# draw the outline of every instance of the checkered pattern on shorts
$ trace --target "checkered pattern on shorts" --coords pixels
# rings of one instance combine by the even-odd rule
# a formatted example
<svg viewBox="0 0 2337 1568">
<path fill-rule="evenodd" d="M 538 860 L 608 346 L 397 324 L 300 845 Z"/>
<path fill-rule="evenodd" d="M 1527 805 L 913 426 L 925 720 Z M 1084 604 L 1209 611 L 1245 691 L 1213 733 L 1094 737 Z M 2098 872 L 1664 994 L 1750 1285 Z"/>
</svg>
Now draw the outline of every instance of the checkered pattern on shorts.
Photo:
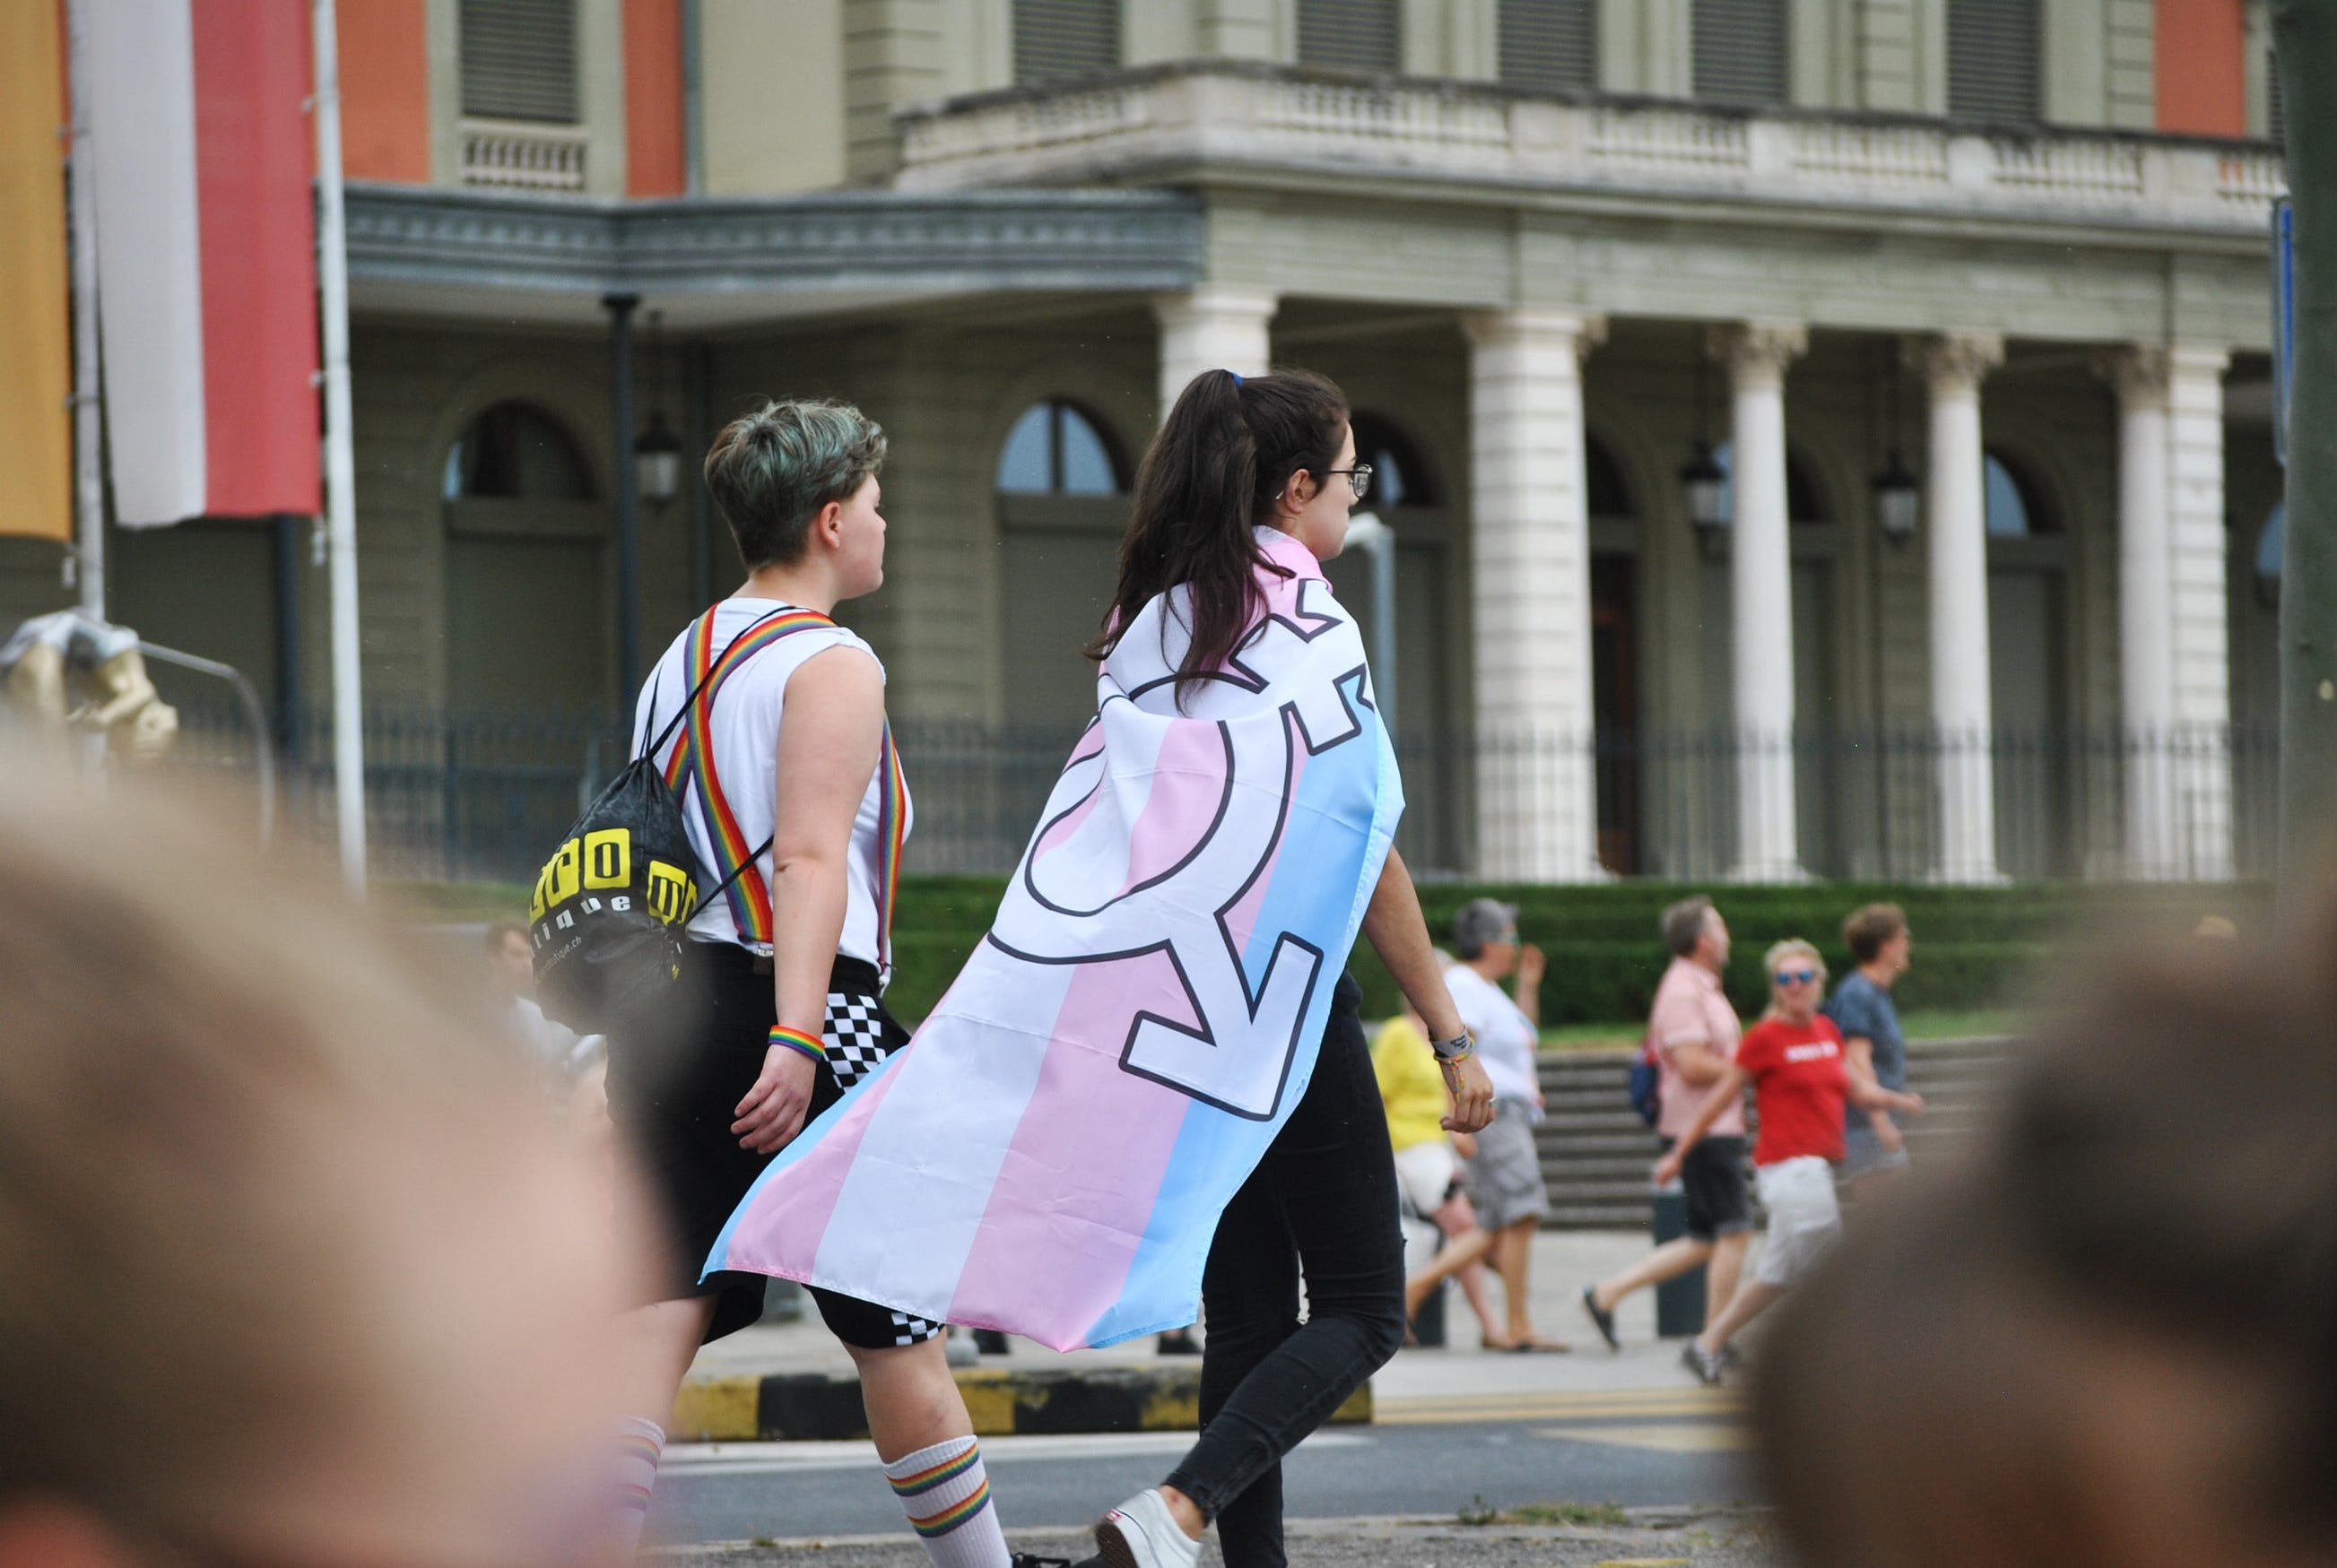
<svg viewBox="0 0 2337 1568">
<path fill-rule="evenodd" d="M 889 1315 L 895 1330 L 895 1347 L 906 1347 L 930 1339 L 944 1332 L 944 1326 L 897 1310 L 890 1310 Z"/>
<path fill-rule="evenodd" d="M 883 1063 L 887 1055 L 881 1005 L 875 998 L 831 991 L 827 996 L 824 1038 L 828 1062 L 840 1087 L 847 1089 Z"/>
</svg>

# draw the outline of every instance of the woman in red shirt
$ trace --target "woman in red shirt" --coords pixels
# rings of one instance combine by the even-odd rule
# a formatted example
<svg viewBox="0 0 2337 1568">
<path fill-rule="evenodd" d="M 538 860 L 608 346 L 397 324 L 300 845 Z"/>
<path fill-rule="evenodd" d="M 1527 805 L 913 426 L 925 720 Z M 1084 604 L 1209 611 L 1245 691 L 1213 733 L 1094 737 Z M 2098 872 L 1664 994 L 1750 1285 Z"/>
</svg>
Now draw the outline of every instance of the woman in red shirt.
<svg viewBox="0 0 2337 1568">
<path fill-rule="evenodd" d="M 1843 1039 L 1831 1020 L 1817 1013 L 1828 972 L 1815 947 L 1793 938 L 1769 948 L 1763 961 L 1773 985 L 1771 1010 L 1744 1036 L 1726 1072 L 1683 1135 L 1656 1168 L 1658 1185 L 1676 1180 L 1685 1155 L 1749 1084 L 1755 1089 L 1760 1125 L 1754 1154 L 1759 1196 L 1768 1216 L 1765 1240 L 1752 1279 L 1683 1350 L 1683 1361 L 1707 1385 L 1719 1383 L 1729 1339 L 1766 1308 L 1821 1255 L 1841 1229 L 1832 1166 L 1844 1155 L 1844 1102 L 1914 1115 L 1923 1110 L 1921 1098 L 1850 1078 L 1844 1065 Z"/>
</svg>

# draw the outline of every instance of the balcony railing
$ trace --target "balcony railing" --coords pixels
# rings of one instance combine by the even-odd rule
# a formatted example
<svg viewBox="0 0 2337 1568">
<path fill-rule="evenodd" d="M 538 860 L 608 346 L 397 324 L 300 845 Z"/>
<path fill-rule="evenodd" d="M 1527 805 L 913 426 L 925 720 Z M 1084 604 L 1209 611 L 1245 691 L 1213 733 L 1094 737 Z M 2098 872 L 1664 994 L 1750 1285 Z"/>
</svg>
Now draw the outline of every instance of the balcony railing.
<svg viewBox="0 0 2337 1568">
<path fill-rule="evenodd" d="M 1970 802 L 1942 798 L 1984 780 L 1993 805 L 1993 867 L 2012 881 L 2220 880 L 2269 876 L 2273 867 L 2277 739 L 2273 731 L 2199 726 L 2145 735 L 2091 729 L 2009 730 L 1955 739 L 1919 726 L 1833 727 L 1770 739 L 1720 727 L 1677 727 L 1576 736 L 1407 734 L 1398 748 L 1409 803 L 1399 841 L 1413 868 L 1427 875 L 1515 875 L 1478 857 L 1475 803 L 1494 798 L 1513 815 L 1518 796 L 1592 804 L 1600 856 L 1612 874 L 1683 882 L 1741 875 L 1740 792 L 1793 759 L 1799 872 L 1824 878 L 1921 881 L 1942 874 L 1943 819 L 1970 821 Z M 385 706 L 366 716 L 368 831 L 376 873 L 395 878 L 528 881 L 581 808 L 623 764 L 629 739 L 617 721 L 598 715 L 466 713 Z M 904 720 L 896 727 L 916 809 L 908 866 L 918 872 L 1004 872 L 1019 859 L 1073 737 L 1057 729 Z M 282 818 L 294 831 L 329 835 L 332 813 L 329 723 L 318 714 L 283 748 Z M 251 766 L 252 739 L 235 714 L 189 708 L 171 767 L 236 779 Z"/>
<path fill-rule="evenodd" d="M 587 137 L 582 128 L 527 122 L 465 119 L 462 123 L 462 183 L 471 186 L 534 191 L 581 191 L 585 189 Z"/>
<path fill-rule="evenodd" d="M 1212 62 L 1150 67 L 1087 83 L 972 95 L 903 112 L 901 186 L 928 188 L 1159 176 L 1201 164 L 1434 176 L 1522 186 L 1611 188 L 2062 219 L 2092 218 L 2262 231 L 2269 201 L 2285 188 L 2282 158 L 2272 146 L 2052 128 L 2007 130 L 1905 116 L 1784 109 L 1746 110 L 1675 100 L 1535 95 L 1484 83 L 1334 78 L 1295 69 Z"/>
</svg>

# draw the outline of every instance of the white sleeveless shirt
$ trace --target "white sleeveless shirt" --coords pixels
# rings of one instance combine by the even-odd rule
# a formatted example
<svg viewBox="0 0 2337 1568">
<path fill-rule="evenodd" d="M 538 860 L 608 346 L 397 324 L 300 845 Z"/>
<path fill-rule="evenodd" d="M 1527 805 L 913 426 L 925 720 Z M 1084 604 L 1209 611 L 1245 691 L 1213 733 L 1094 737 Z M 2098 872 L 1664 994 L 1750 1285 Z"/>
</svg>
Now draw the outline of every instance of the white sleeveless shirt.
<svg viewBox="0 0 2337 1568">
<path fill-rule="evenodd" d="M 714 777 L 745 849 L 759 849 L 771 837 L 779 801 L 776 758 L 787 681 L 807 660 L 835 647 L 848 646 L 875 660 L 874 650 L 853 631 L 831 625 L 807 627 L 765 646 L 722 682 L 709 709 Z M 870 963 L 889 979 L 885 926 L 888 916 L 885 771 L 881 760 L 856 812 L 846 862 L 846 910 L 838 953 Z M 675 718 L 690 690 L 690 644 L 699 624 L 695 618 L 669 647 L 651 672 L 638 700 L 634 724 L 635 745 L 649 744 Z M 768 956 L 772 944 L 741 925 L 729 893 L 714 896 L 688 928 L 693 940 L 735 943 Z M 729 869 L 700 789 L 686 781 L 678 793 L 690 841 L 715 881 Z M 785 605 L 771 599 L 733 598 L 716 606 L 709 661 L 718 663 L 734 638 Z M 688 725 L 680 726 L 655 759 L 663 769 L 689 742 Z M 899 840 L 904 842 L 910 827 L 911 807 L 904 780 L 896 794 Z M 772 858 L 767 850 L 754 862 L 766 888 L 772 875 Z"/>
</svg>

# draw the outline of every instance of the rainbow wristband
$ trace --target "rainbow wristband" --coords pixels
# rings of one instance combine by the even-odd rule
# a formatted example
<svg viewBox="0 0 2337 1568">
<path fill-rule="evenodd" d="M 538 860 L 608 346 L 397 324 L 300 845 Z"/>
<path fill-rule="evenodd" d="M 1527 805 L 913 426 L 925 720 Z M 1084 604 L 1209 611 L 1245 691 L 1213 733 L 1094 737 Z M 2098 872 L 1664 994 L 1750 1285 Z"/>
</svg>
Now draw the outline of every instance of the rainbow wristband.
<svg viewBox="0 0 2337 1568">
<path fill-rule="evenodd" d="M 826 1058 L 824 1045 L 818 1038 L 784 1025 L 774 1024 L 768 1030 L 768 1044 L 773 1047 L 785 1047 L 803 1054 L 816 1062 L 824 1062 Z"/>
</svg>

